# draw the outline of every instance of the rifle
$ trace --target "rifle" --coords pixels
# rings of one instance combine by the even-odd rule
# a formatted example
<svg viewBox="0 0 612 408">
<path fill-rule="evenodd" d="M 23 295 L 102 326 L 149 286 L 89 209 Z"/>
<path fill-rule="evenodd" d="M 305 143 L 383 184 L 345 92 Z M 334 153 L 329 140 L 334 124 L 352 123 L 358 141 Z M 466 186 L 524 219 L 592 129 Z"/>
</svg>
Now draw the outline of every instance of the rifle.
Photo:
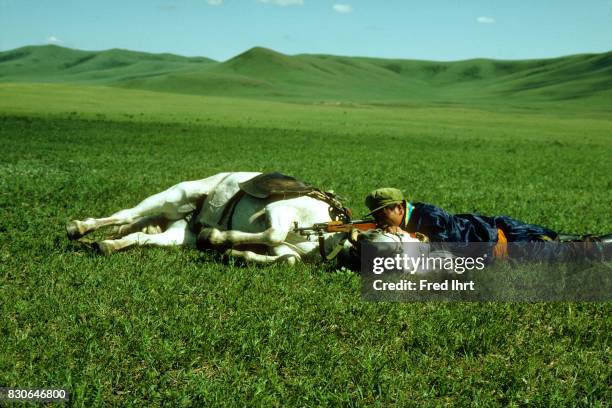
<svg viewBox="0 0 612 408">
<path fill-rule="evenodd" d="M 316 223 L 311 226 L 299 228 L 297 222 L 295 222 L 295 226 L 293 231 L 305 236 L 308 237 L 315 234 L 318 236 L 319 246 L 320 253 L 324 261 L 329 261 L 335 258 L 342 249 L 344 243 L 348 237 L 344 238 L 329 254 L 325 254 L 324 233 L 336 233 L 341 232 L 350 233 L 353 229 L 357 229 L 361 231 L 366 231 L 377 228 L 377 223 L 373 220 L 358 220 L 346 222 L 338 220 L 322 223 Z"/>
<path fill-rule="evenodd" d="M 317 223 L 307 227 L 298 228 L 297 223 L 295 225 L 294 232 L 307 236 L 315 234 L 320 235 L 327 233 L 332 233 L 345 232 L 350 233 L 353 229 L 357 229 L 361 231 L 367 231 L 378 228 L 375 221 L 370 219 L 365 219 L 363 220 L 356 220 L 348 222 L 339 221 L 331 221 L 323 223 Z"/>
</svg>

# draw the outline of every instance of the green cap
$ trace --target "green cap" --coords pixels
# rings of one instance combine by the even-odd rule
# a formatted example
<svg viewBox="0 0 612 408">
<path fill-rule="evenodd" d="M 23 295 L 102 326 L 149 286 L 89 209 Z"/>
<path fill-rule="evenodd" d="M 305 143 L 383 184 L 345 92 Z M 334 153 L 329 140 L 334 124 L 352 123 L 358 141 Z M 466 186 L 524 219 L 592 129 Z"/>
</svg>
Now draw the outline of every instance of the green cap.
<svg viewBox="0 0 612 408">
<path fill-rule="evenodd" d="M 398 189 L 394 188 L 380 188 L 375 190 L 374 190 L 367 195 L 365 199 L 365 205 L 370 209 L 370 213 L 366 214 L 370 215 L 385 207 L 389 205 L 394 204 L 402 203 L 404 199 L 403 193 Z"/>
</svg>

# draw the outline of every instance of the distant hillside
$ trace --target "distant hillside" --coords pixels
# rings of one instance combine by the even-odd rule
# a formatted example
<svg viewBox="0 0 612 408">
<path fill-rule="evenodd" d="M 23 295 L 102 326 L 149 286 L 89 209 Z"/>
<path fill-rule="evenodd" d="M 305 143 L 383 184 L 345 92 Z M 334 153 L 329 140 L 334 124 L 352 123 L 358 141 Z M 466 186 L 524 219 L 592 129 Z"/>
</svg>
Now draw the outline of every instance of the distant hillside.
<svg viewBox="0 0 612 408">
<path fill-rule="evenodd" d="M 167 54 L 152 54 L 116 49 L 98 52 L 82 51 L 55 46 L 31 46 L 0 53 L 0 82 L 61 82 L 104 85 L 178 93 L 308 101 L 350 101 L 376 103 L 401 103 L 425 101 L 440 103 L 452 103 L 506 101 L 524 102 L 559 101 L 586 101 L 590 103 L 605 104 L 612 102 L 612 53 L 577 55 L 551 59 L 516 61 L 478 59 L 454 62 L 443 62 L 383 59 L 324 55 L 302 55 L 288 56 L 266 48 L 255 47 L 225 62 L 217 62 L 203 57 L 191 58 Z"/>
<path fill-rule="evenodd" d="M 164 75 L 170 72 L 196 68 L 214 62 L 210 59 L 201 57 L 191 58 L 168 54 L 153 54 L 116 49 L 97 52 L 76 50 L 52 45 L 46 46 L 31 46 L 0 53 L 0 81 L 70 82 L 115 84 L 120 81 L 136 77 L 159 75 Z"/>
</svg>

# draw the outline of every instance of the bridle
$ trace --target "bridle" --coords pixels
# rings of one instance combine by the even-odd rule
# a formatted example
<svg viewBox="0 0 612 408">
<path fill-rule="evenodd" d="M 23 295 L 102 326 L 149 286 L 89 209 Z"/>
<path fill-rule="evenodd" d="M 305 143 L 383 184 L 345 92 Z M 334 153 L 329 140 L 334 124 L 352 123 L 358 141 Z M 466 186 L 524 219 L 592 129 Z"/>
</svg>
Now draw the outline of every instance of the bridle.
<svg viewBox="0 0 612 408">
<path fill-rule="evenodd" d="M 329 205 L 329 214 L 332 221 L 341 221 L 347 223 L 351 221 L 352 214 L 352 210 L 342 204 L 341 199 L 342 198 L 331 192 L 315 189 L 306 195 L 311 197 L 324 202 Z"/>
<path fill-rule="evenodd" d="M 343 205 L 339 196 L 331 192 L 323 191 L 316 189 L 306 195 L 329 204 L 328 212 L 332 221 L 341 221 L 348 224 L 351 221 L 352 211 L 351 209 Z M 330 261 L 336 258 L 344 246 L 344 244 L 348 238 L 348 233 L 344 238 L 339 241 L 329 254 L 326 253 L 325 248 L 325 239 L 324 234 L 321 230 L 318 234 L 318 241 L 319 251 L 323 261 Z"/>
</svg>

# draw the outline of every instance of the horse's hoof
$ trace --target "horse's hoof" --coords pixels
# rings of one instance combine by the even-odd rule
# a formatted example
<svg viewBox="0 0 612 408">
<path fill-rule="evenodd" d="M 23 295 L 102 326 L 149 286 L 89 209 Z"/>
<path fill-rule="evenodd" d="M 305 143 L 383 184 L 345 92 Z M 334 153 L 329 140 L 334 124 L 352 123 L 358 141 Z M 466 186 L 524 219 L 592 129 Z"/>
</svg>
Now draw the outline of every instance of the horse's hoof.
<svg viewBox="0 0 612 408">
<path fill-rule="evenodd" d="M 81 222 L 75 220 L 68 222 L 66 225 L 66 232 L 69 240 L 76 240 L 84 236 L 86 231 Z"/>
<path fill-rule="evenodd" d="M 277 260 L 277 262 L 285 262 L 289 265 L 292 266 L 296 264 L 300 259 L 299 255 L 289 254 L 285 254 L 280 256 Z"/>
<path fill-rule="evenodd" d="M 163 231 L 162 230 L 161 226 L 157 225 L 151 225 L 144 227 L 142 230 L 143 233 L 151 235 L 155 234 L 159 234 Z"/>
<path fill-rule="evenodd" d="M 106 241 L 102 241 L 100 242 L 96 242 L 94 245 L 98 252 L 104 255 L 109 255 L 116 251 L 116 249 L 112 242 Z"/>
<path fill-rule="evenodd" d="M 219 230 L 215 228 L 204 228 L 198 236 L 198 242 L 207 242 L 212 245 L 216 246 L 225 244 L 224 234 Z"/>
</svg>

